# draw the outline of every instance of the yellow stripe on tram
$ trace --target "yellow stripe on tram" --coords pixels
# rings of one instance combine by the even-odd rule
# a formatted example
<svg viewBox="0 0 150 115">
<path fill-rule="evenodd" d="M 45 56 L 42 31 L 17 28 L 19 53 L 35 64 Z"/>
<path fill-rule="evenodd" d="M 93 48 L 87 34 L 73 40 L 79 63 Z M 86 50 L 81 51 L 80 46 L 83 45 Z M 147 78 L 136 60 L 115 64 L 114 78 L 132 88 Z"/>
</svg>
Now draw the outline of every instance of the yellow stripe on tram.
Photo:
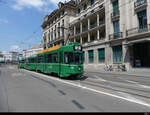
<svg viewBox="0 0 150 115">
<path fill-rule="evenodd" d="M 46 53 L 47 52 L 54 51 L 60 49 L 60 45 L 55 45 L 57 46 L 54 46 L 51 48 L 46 49 L 38 52 L 37 54 Z"/>
</svg>

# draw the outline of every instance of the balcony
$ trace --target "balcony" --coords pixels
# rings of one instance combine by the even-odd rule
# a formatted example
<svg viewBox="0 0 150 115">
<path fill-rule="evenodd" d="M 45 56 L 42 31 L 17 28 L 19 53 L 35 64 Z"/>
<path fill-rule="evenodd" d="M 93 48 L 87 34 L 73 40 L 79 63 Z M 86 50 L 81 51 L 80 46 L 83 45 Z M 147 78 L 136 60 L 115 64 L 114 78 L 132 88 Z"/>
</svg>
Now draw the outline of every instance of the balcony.
<svg viewBox="0 0 150 115">
<path fill-rule="evenodd" d="M 141 1 L 137 0 L 134 4 L 134 8 L 136 12 L 137 12 L 146 8 L 147 6 L 147 0 L 139 0 Z"/>
<path fill-rule="evenodd" d="M 82 32 L 84 32 L 88 31 L 88 26 L 82 28 Z"/>
<path fill-rule="evenodd" d="M 80 30 L 76 30 L 76 35 L 80 34 Z"/>
<path fill-rule="evenodd" d="M 92 24 L 90 25 L 90 29 L 92 29 L 96 27 L 97 27 L 97 23 Z"/>
<path fill-rule="evenodd" d="M 121 38 L 123 37 L 123 33 L 121 32 L 117 32 L 119 33 L 116 33 L 109 35 L 109 40 L 111 40 Z"/>
<path fill-rule="evenodd" d="M 120 11 L 118 9 L 118 11 L 111 13 L 111 20 L 114 21 L 119 19 L 120 17 Z"/>
<path fill-rule="evenodd" d="M 126 35 L 128 36 L 132 35 L 136 35 L 150 31 L 150 24 L 148 25 L 147 25 L 140 27 L 133 28 L 126 31 Z"/>
<path fill-rule="evenodd" d="M 50 41 L 48 44 L 51 45 L 59 41 L 60 41 L 64 40 L 64 36 L 62 36 L 64 35 L 60 36 L 55 39 Z"/>
<path fill-rule="evenodd" d="M 105 25 L 105 19 L 99 21 L 99 26 L 102 27 Z"/>
</svg>

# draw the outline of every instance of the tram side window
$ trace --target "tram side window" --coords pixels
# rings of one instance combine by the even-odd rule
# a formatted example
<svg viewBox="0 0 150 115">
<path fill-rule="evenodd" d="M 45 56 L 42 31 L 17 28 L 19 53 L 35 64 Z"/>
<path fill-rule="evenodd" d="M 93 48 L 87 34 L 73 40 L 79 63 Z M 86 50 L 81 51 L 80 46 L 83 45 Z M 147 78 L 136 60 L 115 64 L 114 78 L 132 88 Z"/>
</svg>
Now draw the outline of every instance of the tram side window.
<svg viewBox="0 0 150 115">
<path fill-rule="evenodd" d="M 29 59 L 26 59 L 26 64 L 30 63 L 29 62 Z"/>
<path fill-rule="evenodd" d="M 28 59 L 28 63 L 31 63 L 31 59 Z"/>
<path fill-rule="evenodd" d="M 35 58 L 31 59 L 31 63 L 35 63 L 35 59 L 33 59 Z"/>
<path fill-rule="evenodd" d="M 29 59 L 29 63 L 34 63 L 34 59 Z"/>
<path fill-rule="evenodd" d="M 56 54 L 52 54 L 52 62 L 54 63 L 58 63 L 58 55 Z"/>
<path fill-rule="evenodd" d="M 66 52 L 64 57 L 65 59 L 65 63 L 68 64 L 69 62 L 68 52 L 67 54 Z"/>
<path fill-rule="evenodd" d="M 39 56 L 38 59 L 38 63 L 43 63 L 43 56 Z"/>
<path fill-rule="evenodd" d="M 48 64 L 49 63 L 58 63 L 58 57 L 57 53 L 55 54 L 49 54 L 47 57 Z"/>
<path fill-rule="evenodd" d="M 24 63 L 24 60 L 21 60 L 21 63 Z"/>
<path fill-rule="evenodd" d="M 65 64 L 73 64 L 74 63 L 73 58 L 73 56 L 74 58 L 73 53 L 67 52 L 65 52 L 65 57 L 64 55 L 65 60 Z"/>
<path fill-rule="evenodd" d="M 52 63 L 52 54 L 48 54 L 47 57 L 47 61 L 48 63 Z"/>
</svg>

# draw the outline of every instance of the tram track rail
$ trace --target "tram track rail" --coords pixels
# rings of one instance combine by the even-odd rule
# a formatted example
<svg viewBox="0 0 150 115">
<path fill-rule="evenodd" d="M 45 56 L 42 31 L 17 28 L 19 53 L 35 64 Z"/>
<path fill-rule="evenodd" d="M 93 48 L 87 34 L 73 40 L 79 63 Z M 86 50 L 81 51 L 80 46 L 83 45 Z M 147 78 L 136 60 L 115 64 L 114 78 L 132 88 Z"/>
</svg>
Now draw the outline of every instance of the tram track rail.
<svg viewBox="0 0 150 115">
<path fill-rule="evenodd" d="M 148 99 L 150 99 L 150 91 L 148 90 L 144 90 L 144 88 L 141 88 L 137 87 L 137 88 L 130 85 L 129 87 L 128 84 L 126 84 L 118 85 L 117 83 L 106 81 L 108 82 L 101 82 L 97 80 L 96 81 L 94 80 L 88 79 L 86 80 L 81 82 L 82 85 L 88 85 L 93 86 L 99 88 L 101 88 L 117 92 L 120 92 L 136 96 L 142 97 Z"/>
</svg>

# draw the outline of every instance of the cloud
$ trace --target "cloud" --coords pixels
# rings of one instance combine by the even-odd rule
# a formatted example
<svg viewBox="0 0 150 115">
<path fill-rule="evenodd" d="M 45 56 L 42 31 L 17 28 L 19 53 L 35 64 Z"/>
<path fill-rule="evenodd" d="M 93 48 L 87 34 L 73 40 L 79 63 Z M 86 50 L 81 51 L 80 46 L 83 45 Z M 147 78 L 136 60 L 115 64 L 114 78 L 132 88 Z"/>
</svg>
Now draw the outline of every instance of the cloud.
<svg viewBox="0 0 150 115">
<path fill-rule="evenodd" d="M 12 5 L 12 8 L 16 10 L 22 10 L 26 8 L 35 8 L 39 10 L 40 11 L 46 11 L 53 10 L 53 8 L 56 8 L 58 3 L 61 1 L 61 2 L 68 1 L 70 0 L 14 0 L 15 2 L 16 3 Z"/>
<path fill-rule="evenodd" d="M 50 2 L 54 4 L 58 4 L 60 2 L 70 1 L 68 0 L 49 0 Z"/>
<path fill-rule="evenodd" d="M 31 7 L 36 8 L 40 8 L 45 5 L 45 2 L 41 0 L 15 0 L 16 4 L 13 5 L 13 8 L 17 10 L 21 10 L 25 8 L 25 7 L 28 8 L 33 8 Z"/>
<path fill-rule="evenodd" d="M 19 46 L 17 45 L 12 45 L 10 49 L 11 51 L 15 51 L 19 52 L 21 50 Z"/>
</svg>

